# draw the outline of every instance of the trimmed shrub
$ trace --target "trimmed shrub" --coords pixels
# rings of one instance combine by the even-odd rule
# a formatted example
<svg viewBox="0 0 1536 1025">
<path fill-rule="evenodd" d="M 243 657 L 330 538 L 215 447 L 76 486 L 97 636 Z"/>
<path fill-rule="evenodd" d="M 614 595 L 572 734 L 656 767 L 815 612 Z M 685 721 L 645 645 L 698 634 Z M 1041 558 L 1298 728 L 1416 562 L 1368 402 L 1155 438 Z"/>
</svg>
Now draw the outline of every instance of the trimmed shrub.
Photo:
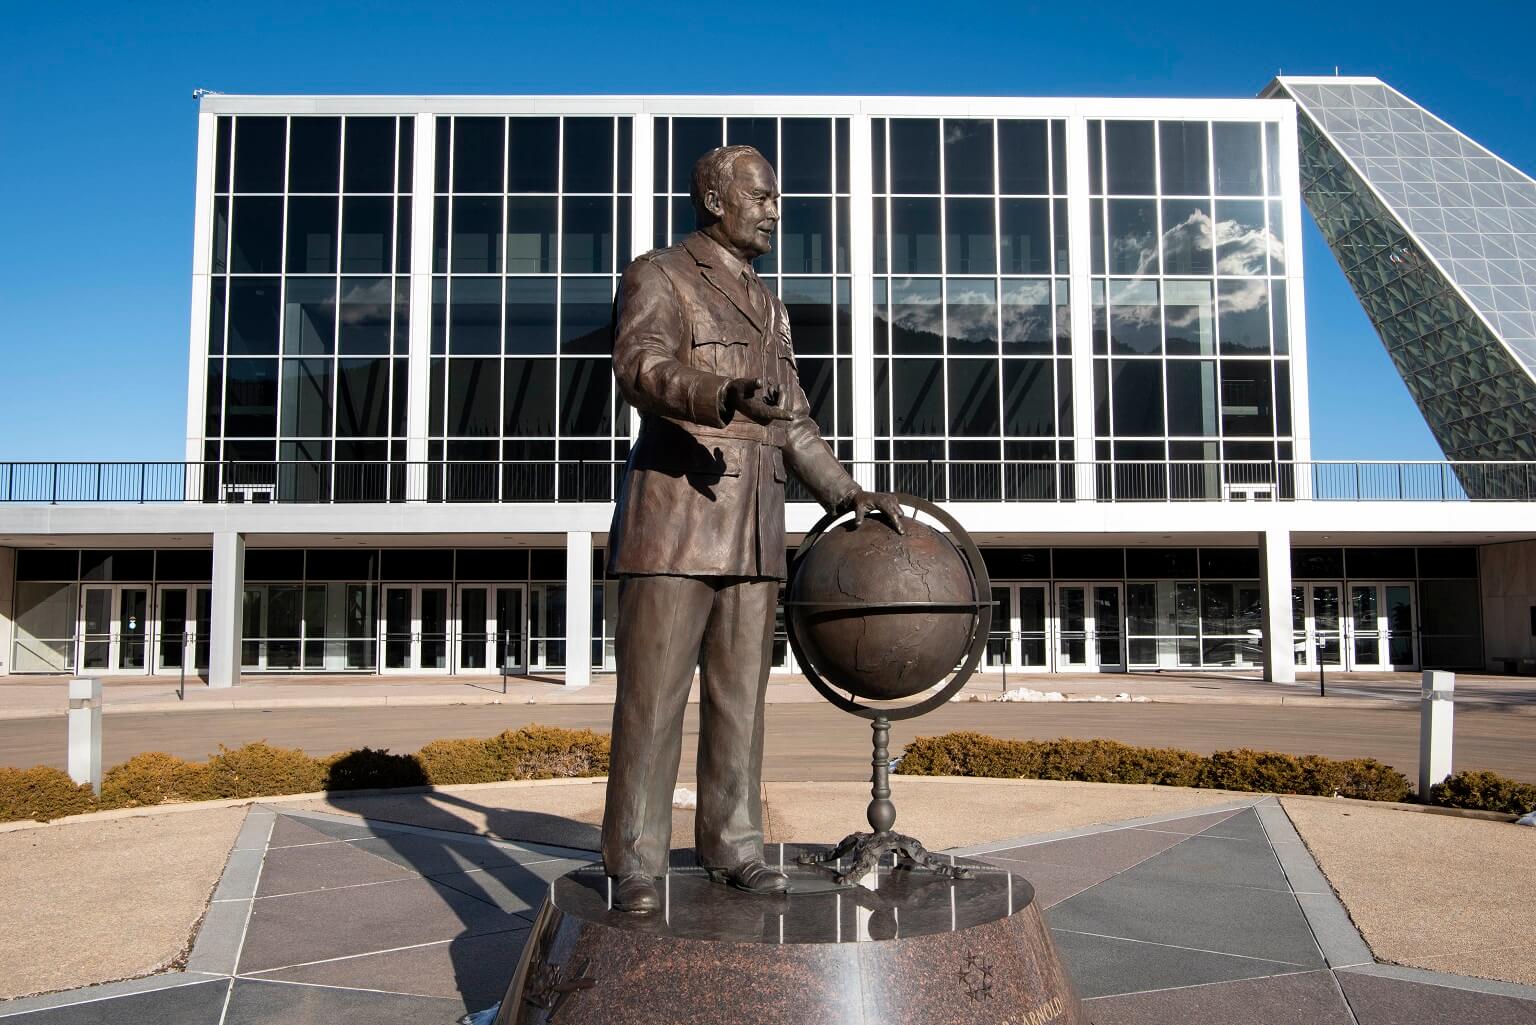
<svg viewBox="0 0 1536 1025">
<path fill-rule="evenodd" d="M 577 730 L 532 724 L 488 739 L 438 740 L 425 745 L 416 756 L 430 783 L 436 785 L 514 780 L 601 776 L 608 772 L 610 745 L 609 736 L 590 730 Z"/>
<path fill-rule="evenodd" d="M 1349 797 L 1368 800 L 1403 801 L 1411 795 L 1408 779 L 1392 768 L 1372 759 L 1336 760 L 1315 755 L 1299 756 L 1242 749 L 1217 752 L 1207 758 L 1181 749 L 1137 747 L 1107 740 L 1013 741 L 973 732 L 957 732 L 931 738 L 920 737 L 907 747 L 896 771 L 900 774 L 1042 779 L 1116 783 L 1148 783 L 1243 791 Z"/>
<path fill-rule="evenodd" d="M 0 821 L 33 819 L 41 821 L 92 811 L 96 806 L 96 800 L 90 786 L 77 784 L 63 771 L 44 765 L 25 769 L 0 767 Z"/>
<path fill-rule="evenodd" d="M 186 802 L 208 800 L 216 797 L 208 767 L 205 763 L 194 763 L 163 752 L 146 752 L 134 756 L 127 761 L 111 769 L 104 775 L 100 803 L 102 808 L 124 808 L 156 805 L 169 802 Z"/>
<path fill-rule="evenodd" d="M 394 755 L 383 749 L 366 748 L 339 753 L 325 760 L 324 789 L 328 791 L 424 786 L 428 783 L 427 775 L 417 755 Z"/>
<path fill-rule="evenodd" d="M 430 784 L 435 785 L 493 782 L 500 780 L 499 765 L 483 738 L 435 740 L 423 746 L 416 756 L 425 773 Z"/>
<path fill-rule="evenodd" d="M 272 746 L 262 740 L 233 749 L 221 745 L 218 753 L 209 758 L 207 766 L 212 793 L 219 798 L 243 798 L 315 792 L 323 788 L 326 774 L 325 763 L 298 750 Z"/>
<path fill-rule="evenodd" d="M 1524 815 L 1536 809 L 1536 784 L 1520 782 L 1489 771 L 1464 771 L 1455 774 L 1430 788 L 1429 803 L 1448 807 L 1496 811 L 1517 815 Z"/>
</svg>

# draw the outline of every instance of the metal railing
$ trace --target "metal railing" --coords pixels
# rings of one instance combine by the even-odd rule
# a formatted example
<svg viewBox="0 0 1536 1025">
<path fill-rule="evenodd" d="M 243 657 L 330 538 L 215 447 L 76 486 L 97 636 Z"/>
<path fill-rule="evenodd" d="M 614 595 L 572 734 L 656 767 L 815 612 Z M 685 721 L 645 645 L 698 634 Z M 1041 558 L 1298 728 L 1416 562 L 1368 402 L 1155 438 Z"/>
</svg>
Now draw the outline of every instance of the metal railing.
<svg viewBox="0 0 1536 1025">
<path fill-rule="evenodd" d="M 932 501 L 1048 503 L 1082 501 L 1145 502 L 1364 501 L 1536 501 L 1536 462 L 1186 461 L 1014 461 L 884 460 L 849 465 L 854 474 L 880 490 L 909 492 Z M 606 502 L 616 497 L 625 465 L 618 461 L 355 462 L 351 461 L 267 461 L 255 462 L 0 462 L 0 503 L 157 503 L 180 502 L 264 504 Z M 788 482 L 790 501 L 809 501 L 811 497 L 797 480 Z"/>
</svg>

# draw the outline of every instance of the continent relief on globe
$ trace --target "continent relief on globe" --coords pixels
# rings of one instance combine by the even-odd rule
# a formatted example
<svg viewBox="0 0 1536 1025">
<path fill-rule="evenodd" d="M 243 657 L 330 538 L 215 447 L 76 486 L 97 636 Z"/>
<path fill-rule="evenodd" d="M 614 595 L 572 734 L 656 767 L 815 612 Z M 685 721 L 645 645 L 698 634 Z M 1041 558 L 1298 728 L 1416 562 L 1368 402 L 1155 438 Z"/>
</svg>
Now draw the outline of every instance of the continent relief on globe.
<svg viewBox="0 0 1536 1025">
<path fill-rule="evenodd" d="M 789 609 L 805 658 L 829 684 L 869 701 L 892 700 L 915 695 L 942 681 L 962 661 L 971 643 L 977 618 L 975 581 L 964 557 L 944 534 L 912 518 L 903 517 L 904 534 L 898 534 L 884 518 L 869 515 L 858 528 L 850 521 L 829 528 L 800 559 L 788 593 Z M 966 603 L 954 608 L 911 608 L 883 606 L 895 602 Z M 828 609 L 817 603 L 855 603 L 855 607 Z"/>
</svg>

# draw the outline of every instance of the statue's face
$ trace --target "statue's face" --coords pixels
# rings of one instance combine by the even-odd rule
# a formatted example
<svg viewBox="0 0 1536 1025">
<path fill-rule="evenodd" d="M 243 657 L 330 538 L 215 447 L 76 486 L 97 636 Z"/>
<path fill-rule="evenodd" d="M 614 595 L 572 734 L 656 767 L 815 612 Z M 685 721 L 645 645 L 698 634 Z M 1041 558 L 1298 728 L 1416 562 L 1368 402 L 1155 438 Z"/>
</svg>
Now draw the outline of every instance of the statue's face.
<svg viewBox="0 0 1536 1025">
<path fill-rule="evenodd" d="M 725 242 L 738 251 L 755 256 L 770 252 L 779 217 L 779 188 L 772 168 L 763 158 L 746 155 L 735 162 L 731 179 L 722 194 L 712 192 L 705 197 L 707 208 L 719 218 L 717 229 Z"/>
</svg>

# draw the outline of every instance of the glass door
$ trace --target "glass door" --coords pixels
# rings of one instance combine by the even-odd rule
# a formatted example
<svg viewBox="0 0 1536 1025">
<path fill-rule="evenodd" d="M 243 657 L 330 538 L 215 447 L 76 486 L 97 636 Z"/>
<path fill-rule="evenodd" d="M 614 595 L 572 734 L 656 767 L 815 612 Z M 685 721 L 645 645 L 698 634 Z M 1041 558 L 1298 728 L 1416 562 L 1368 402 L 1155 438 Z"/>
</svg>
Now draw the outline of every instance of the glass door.
<svg viewBox="0 0 1536 1025">
<path fill-rule="evenodd" d="M 385 586 L 382 607 L 383 619 L 382 640 L 384 652 L 382 671 L 409 671 L 414 668 L 414 588 L 407 586 Z"/>
<path fill-rule="evenodd" d="M 206 668 L 211 591 L 209 587 L 161 586 L 157 592 L 156 672 L 179 672 L 184 665 L 190 674 Z"/>
<path fill-rule="evenodd" d="M 1411 670 L 1417 666 L 1413 585 L 1406 582 L 1366 582 L 1350 581 L 1349 586 L 1349 620 L 1348 624 L 1350 663 L 1351 670 Z"/>
<path fill-rule="evenodd" d="M 1012 667 L 1014 662 L 1012 585 L 993 585 L 991 593 L 993 605 L 990 633 L 987 643 L 985 664 L 987 668 Z"/>
<path fill-rule="evenodd" d="M 496 635 L 490 604 L 490 587 L 486 585 L 460 585 L 458 591 L 455 671 L 461 673 L 482 673 L 491 671 L 496 665 L 495 639 Z"/>
<path fill-rule="evenodd" d="M 433 585 L 386 585 L 383 589 L 382 616 L 382 639 L 384 651 L 383 672 L 445 672 L 449 669 L 450 627 L 449 586 Z"/>
<path fill-rule="evenodd" d="M 92 670 L 111 673 L 140 674 L 149 671 L 149 587 L 140 585 L 86 585 L 82 589 L 79 635 L 81 639 L 79 671 Z"/>
<path fill-rule="evenodd" d="M 992 591 L 993 617 L 988 646 L 987 665 L 1012 671 L 1049 671 L 1049 640 L 1048 635 L 1049 585 L 1045 583 L 1015 582 L 995 582 Z"/>
<path fill-rule="evenodd" d="M 1342 666 L 1341 594 L 1343 585 L 1335 582 L 1301 584 L 1293 587 L 1293 635 L 1298 646 L 1296 661 L 1298 666 L 1314 667 L 1320 662 L 1324 667 Z"/>
<path fill-rule="evenodd" d="M 114 624 L 115 588 L 108 586 L 88 586 L 82 587 L 80 622 L 78 633 L 81 642 L 78 671 L 83 672 L 94 670 L 109 671 L 115 669 L 115 629 Z"/>
<path fill-rule="evenodd" d="M 1089 629 L 1095 639 L 1094 653 L 1099 671 L 1117 671 L 1126 668 L 1123 631 L 1122 602 L 1122 585 L 1118 583 L 1108 584 L 1095 584 L 1092 588 L 1093 601 Z"/>
<path fill-rule="evenodd" d="M 417 590 L 418 602 L 417 630 L 419 635 L 418 658 L 418 668 L 422 671 L 446 671 L 449 667 L 448 655 L 450 631 L 449 588 L 445 586 L 422 586 Z"/>
<path fill-rule="evenodd" d="M 505 663 L 506 672 L 510 675 L 522 675 L 527 673 L 527 585 L 503 585 L 495 588 L 495 618 L 496 656 L 495 667 L 499 672 Z"/>
<path fill-rule="evenodd" d="M 1057 606 L 1055 651 L 1056 655 L 1055 671 L 1117 671 L 1125 668 L 1122 610 L 1122 585 L 1117 582 L 1100 584 L 1064 583 L 1055 585 Z"/>
</svg>

